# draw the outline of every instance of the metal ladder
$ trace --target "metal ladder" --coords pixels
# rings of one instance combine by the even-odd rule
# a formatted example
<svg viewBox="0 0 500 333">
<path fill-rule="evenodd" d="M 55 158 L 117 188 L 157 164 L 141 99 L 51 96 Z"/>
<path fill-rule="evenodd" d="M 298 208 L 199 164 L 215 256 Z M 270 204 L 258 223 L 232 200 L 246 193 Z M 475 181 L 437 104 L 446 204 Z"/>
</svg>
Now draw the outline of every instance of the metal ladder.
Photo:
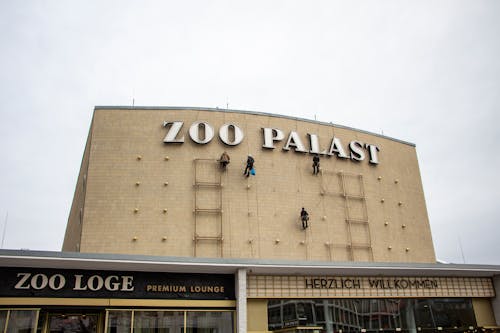
<svg viewBox="0 0 500 333">
<path fill-rule="evenodd" d="M 354 261 L 357 260 L 356 254 L 362 251 L 367 251 L 369 260 L 373 262 L 373 253 L 368 215 L 366 201 L 363 179 L 362 174 L 357 174 L 340 171 L 338 173 L 341 195 L 344 199 L 345 220 L 347 224 L 348 241 L 347 248 L 350 256 L 350 260 Z M 358 225 L 362 226 L 366 234 L 366 239 L 362 242 L 353 242 L 352 232 L 351 230 L 353 225 Z M 360 202 L 362 206 L 362 217 L 353 217 L 349 203 L 355 201 Z M 348 190 L 346 186 L 346 179 L 355 179 L 358 183 L 359 193 L 353 193 Z"/>
<path fill-rule="evenodd" d="M 198 256 L 198 246 L 201 241 L 215 242 L 218 247 L 219 258 L 223 256 L 223 248 L 222 244 L 223 240 L 222 225 L 222 190 L 221 173 L 218 168 L 220 163 L 215 159 L 194 159 L 194 218 L 194 234 L 193 238 L 194 246 L 194 257 Z M 212 216 L 215 220 L 215 229 L 212 233 L 200 234 L 201 221 L 200 220 L 202 216 L 206 217 L 208 215 Z M 202 193 L 206 191 L 216 191 L 209 196 L 214 199 L 214 202 L 208 203 L 201 200 Z M 211 168 L 215 171 L 211 175 Z M 203 233 L 207 232 L 205 227 Z"/>
</svg>

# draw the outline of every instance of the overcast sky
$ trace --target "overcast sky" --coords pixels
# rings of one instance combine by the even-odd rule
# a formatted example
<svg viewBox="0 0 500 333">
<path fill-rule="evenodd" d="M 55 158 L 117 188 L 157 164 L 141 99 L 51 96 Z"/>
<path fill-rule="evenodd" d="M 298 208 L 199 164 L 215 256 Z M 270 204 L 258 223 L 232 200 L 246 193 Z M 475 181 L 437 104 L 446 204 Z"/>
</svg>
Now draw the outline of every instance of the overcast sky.
<svg viewBox="0 0 500 333">
<path fill-rule="evenodd" d="M 416 144 L 437 258 L 448 262 L 500 264 L 500 149 L 498 145 L 500 138 L 500 1 L 420 1 L 234 1 L 17 1 L 1 0 L 0 5 L 0 145 L 3 161 L 0 165 L 0 231 L 5 249 L 60 250 L 94 105 L 132 105 L 163 106 L 225 107 L 281 114 L 331 122 L 387 135 Z"/>
</svg>

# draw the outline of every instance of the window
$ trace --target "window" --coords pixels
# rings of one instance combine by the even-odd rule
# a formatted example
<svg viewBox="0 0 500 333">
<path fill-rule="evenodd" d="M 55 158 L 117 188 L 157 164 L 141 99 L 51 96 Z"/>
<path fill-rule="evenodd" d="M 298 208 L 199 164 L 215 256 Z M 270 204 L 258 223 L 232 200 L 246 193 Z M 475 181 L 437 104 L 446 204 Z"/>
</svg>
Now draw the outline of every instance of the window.
<svg viewBox="0 0 500 333">
<path fill-rule="evenodd" d="M 272 330 L 290 327 L 288 323 L 297 323 L 293 326 L 322 326 L 324 331 L 329 331 L 358 332 L 364 329 L 368 332 L 376 333 L 387 330 L 392 331 L 399 329 L 404 331 L 435 330 L 440 326 L 444 331 L 452 329 L 456 331 L 467 330 L 469 326 L 476 326 L 476 322 L 471 299 L 463 298 L 438 298 L 434 299 L 326 299 L 321 301 L 304 299 L 290 300 L 274 300 L 268 304 L 268 328 Z M 314 316 L 309 310 L 314 303 Z M 283 320 L 277 315 L 283 311 Z"/>
<path fill-rule="evenodd" d="M 12 333 L 36 333 L 36 329 L 37 325 L 39 310 L 37 309 L 0 309 L 0 328 L 1 332 Z"/>
<path fill-rule="evenodd" d="M 235 330 L 234 315 L 234 311 L 226 311 L 222 310 L 218 311 L 192 310 L 181 311 L 159 310 L 107 310 L 107 322 L 106 333 L 205 333 L 233 333 Z"/>
</svg>

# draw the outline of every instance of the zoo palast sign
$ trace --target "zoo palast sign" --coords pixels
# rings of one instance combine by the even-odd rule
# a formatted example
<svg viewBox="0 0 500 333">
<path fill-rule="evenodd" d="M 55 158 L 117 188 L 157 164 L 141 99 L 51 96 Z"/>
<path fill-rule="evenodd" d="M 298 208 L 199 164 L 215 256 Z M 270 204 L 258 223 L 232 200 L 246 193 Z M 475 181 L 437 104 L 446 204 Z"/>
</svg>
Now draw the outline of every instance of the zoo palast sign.
<svg viewBox="0 0 500 333">
<path fill-rule="evenodd" d="M 263 142 L 262 148 L 267 149 L 275 149 L 277 144 L 281 144 L 282 150 L 287 151 L 292 150 L 299 153 L 306 153 L 333 156 L 343 159 L 350 159 L 356 161 L 363 161 L 368 157 L 369 164 L 379 164 L 378 152 L 381 151 L 379 147 L 373 144 L 361 142 L 357 140 L 353 140 L 348 143 L 346 150 L 340 139 L 334 136 L 330 140 L 329 148 L 321 147 L 319 137 L 315 134 L 307 133 L 307 147 L 299 134 L 295 131 L 290 131 L 285 141 L 285 132 L 281 129 L 269 127 L 262 128 Z M 207 122 L 197 121 L 190 125 L 188 132 L 190 139 L 197 144 L 206 144 L 212 141 L 215 135 L 215 128 Z M 237 146 L 244 140 L 244 131 L 236 124 L 229 123 L 223 125 L 219 128 L 218 135 L 221 141 L 228 146 Z M 163 126 L 167 131 L 165 136 L 163 142 L 167 144 L 180 144 L 184 143 L 186 133 L 182 130 L 185 122 L 179 121 L 164 121 Z"/>
</svg>

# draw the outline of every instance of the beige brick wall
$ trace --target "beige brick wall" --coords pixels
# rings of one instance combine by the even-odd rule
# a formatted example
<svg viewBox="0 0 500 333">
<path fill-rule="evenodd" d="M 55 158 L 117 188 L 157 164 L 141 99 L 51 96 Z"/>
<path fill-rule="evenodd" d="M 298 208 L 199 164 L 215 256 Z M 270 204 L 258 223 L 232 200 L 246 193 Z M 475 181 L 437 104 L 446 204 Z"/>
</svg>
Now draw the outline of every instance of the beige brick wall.
<svg viewBox="0 0 500 333">
<path fill-rule="evenodd" d="M 204 179 L 222 177 L 222 219 L 217 214 L 198 215 L 197 230 L 198 235 L 222 236 L 224 241 L 200 241 L 196 243 L 196 255 L 202 257 L 220 256 L 234 258 L 255 258 L 336 261 L 434 262 L 435 258 L 415 148 L 410 145 L 379 136 L 324 124 L 268 115 L 210 110 L 180 110 L 96 109 L 92 127 L 81 245 L 81 252 L 93 252 L 185 256 L 194 256 L 195 213 L 194 158 L 217 159 L 225 149 L 232 158 L 227 171 L 221 174 L 213 161 L 199 168 Z M 379 165 L 370 165 L 367 158 L 360 162 L 330 157 L 321 158 L 322 175 L 312 176 L 312 155 L 281 150 L 284 142 L 276 144 L 276 150 L 263 149 L 262 127 L 274 127 L 283 130 L 286 139 L 291 129 L 297 131 L 308 148 L 307 133 L 318 134 L 322 149 L 327 149 L 333 136 L 340 138 L 347 152 L 352 139 L 380 146 Z M 196 144 L 189 138 L 188 129 L 193 121 L 206 121 L 214 127 L 216 135 L 210 143 L 203 145 Z M 224 123 L 235 123 L 246 133 L 243 142 L 235 147 L 225 146 L 218 138 L 218 130 Z M 166 133 L 163 121 L 184 121 L 181 133 L 186 138 L 183 144 L 163 144 Z M 197 200 L 201 204 L 218 206 L 219 188 L 198 189 Z M 246 178 L 242 175 L 248 153 L 255 157 L 257 176 Z M 74 220 L 72 212 L 63 249 L 75 249 Z M 344 175 L 344 186 L 349 194 L 359 193 L 361 180 L 366 200 L 347 199 L 342 196 L 340 170 Z M 302 206 L 310 213 L 310 226 L 305 232 L 300 226 L 299 213 Z M 346 223 L 346 200 L 352 217 L 367 217 L 368 224 Z M 347 246 L 354 244 L 371 244 L 372 250 Z M 75 195 L 75 205 L 81 198 Z"/>
<path fill-rule="evenodd" d="M 66 229 L 62 250 L 68 252 L 80 252 L 80 241 L 84 211 L 88 167 L 89 163 L 90 148 L 92 129 L 90 127 L 89 135 L 87 139 L 85 150 L 82 160 L 81 167 L 78 177 L 71 209 Z"/>
</svg>

